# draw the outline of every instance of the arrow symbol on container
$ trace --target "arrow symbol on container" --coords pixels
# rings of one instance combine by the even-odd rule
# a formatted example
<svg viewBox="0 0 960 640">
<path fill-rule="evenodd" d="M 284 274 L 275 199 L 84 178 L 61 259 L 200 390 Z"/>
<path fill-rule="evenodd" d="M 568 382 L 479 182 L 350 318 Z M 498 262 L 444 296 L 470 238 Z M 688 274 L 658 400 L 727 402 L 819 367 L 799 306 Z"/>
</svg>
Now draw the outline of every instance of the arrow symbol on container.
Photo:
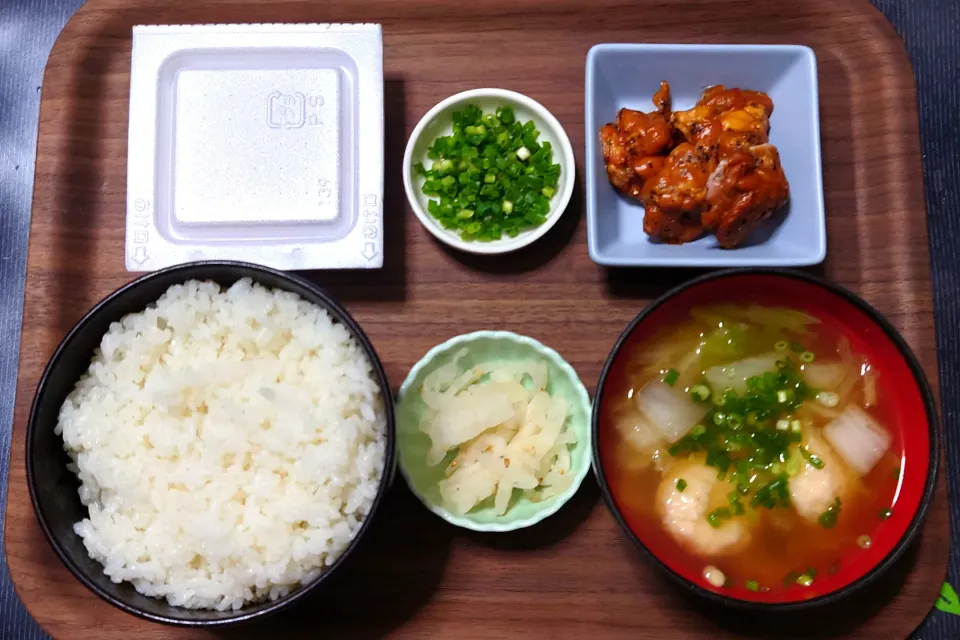
<svg viewBox="0 0 960 640">
<path fill-rule="evenodd" d="M 369 242 L 365 244 L 365 246 L 362 255 L 369 261 L 374 259 L 377 255 L 377 251 L 374 243 Z"/>
<path fill-rule="evenodd" d="M 146 247 L 142 246 L 136 246 L 133 256 L 133 261 L 142 266 L 149 258 L 146 251 Z"/>
</svg>

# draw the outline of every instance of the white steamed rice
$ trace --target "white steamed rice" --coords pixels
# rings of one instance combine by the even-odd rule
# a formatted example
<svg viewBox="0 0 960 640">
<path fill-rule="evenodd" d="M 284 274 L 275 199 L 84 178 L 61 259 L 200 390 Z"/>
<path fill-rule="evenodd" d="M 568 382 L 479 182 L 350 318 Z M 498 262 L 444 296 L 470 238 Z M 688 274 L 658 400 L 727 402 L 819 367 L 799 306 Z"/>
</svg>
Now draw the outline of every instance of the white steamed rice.
<svg viewBox="0 0 960 640">
<path fill-rule="evenodd" d="M 161 598 L 178 607 L 236 610 L 251 601 L 275 599 L 316 577 L 342 553 L 371 509 L 385 462 L 385 419 L 383 403 L 370 361 L 354 337 L 324 310 L 288 292 L 272 291 L 243 279 L 225 291 L 212 282 L 193 281 L 171 287 L 154 306 L 110 326 L 88 370 L 62 407 L 57 428 L 81 482 L 80 497 L 90 516 L 74 526 L 89 552 L 114 582 L 128 581 L 144 594 Z"/>
</svg>

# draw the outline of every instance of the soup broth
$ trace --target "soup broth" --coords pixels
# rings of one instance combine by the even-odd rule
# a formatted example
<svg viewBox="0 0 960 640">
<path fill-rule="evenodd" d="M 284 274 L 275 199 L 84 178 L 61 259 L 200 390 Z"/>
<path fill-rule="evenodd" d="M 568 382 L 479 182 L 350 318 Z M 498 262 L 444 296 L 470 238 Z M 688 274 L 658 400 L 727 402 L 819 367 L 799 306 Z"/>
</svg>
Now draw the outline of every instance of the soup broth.
<svg viewBox="0 0 960 640">
<path fill-rule="evenodd" d="M 869 547 L 878 524 L 891 515 L 900 476 L 900 442 L 890 419 L 882 377 L 835 327 L 798 311 L 770 307 L 723 305 L 696 309 L 680 322 L 634 345 L 625 366 L 611 372 L 601 414 L 601 451 L 611 491 L 629 526 L 677 558 L 713 586 L 738 585 L 754 591 L 813 586 L 818 576 L 835 571 L 841 559 Z"/>
</svg>

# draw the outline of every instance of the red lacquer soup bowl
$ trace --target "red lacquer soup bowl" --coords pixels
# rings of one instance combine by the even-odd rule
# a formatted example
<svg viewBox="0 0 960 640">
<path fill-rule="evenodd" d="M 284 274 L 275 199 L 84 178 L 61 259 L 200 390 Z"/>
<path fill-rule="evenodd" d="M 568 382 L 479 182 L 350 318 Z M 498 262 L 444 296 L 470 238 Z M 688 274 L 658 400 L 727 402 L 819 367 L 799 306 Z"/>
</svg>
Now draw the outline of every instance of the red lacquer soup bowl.
<svg viewBox="0 0 960 640">
<path fill-rule="evenodd" d="M 775 269 L 738 269 L 715 272 L 690 281 L 666 293 L 638 315 L 623 332 L 606 361 L 598 383 L 592 421 L 594 444 L 593 463 L 606 503 L 630 540 L 684 589 L 717 604 L 768 610 L 794 610 L 832 603 L 875 581 L 900 558 L 917 536 L 935 489 L 940 448 L 935 405 L 930 387 L 915 356 L 891 324 L 876 310 L 847 290 L 799 272 Z M 900 460 L 900 471 L 894 470 L 893 512 L 864 524 L 864 534 L 869 534 L 870 542 L 839 554 L 828 570 L 819 570 L 813 584 L 782 583 L 767 589 L 729 579 L 721 586 L 713 586 L 704 575 L 704 568 L 715 562 L 689 554 L 665 531 L 657 518 L 638 517 L 625 503 L 628 490 L 617 485 L 617 467 L 613 460 L 617 437 L 610 426 L 611 399 L 624 384 L 628 360 L 649 338 L 689 317 L 692 308 L 731 303 L 785 307 L 808 313 L 820 320 L 825 333 L 847 337 L 854 352 L 863 355 L 877 373 L 878 393 L 882 395 L 883 425 L 892 434 L 891 454 Z M 647 500 L 646 494 L 633 494 L 633 500 Z"/>
</svg>

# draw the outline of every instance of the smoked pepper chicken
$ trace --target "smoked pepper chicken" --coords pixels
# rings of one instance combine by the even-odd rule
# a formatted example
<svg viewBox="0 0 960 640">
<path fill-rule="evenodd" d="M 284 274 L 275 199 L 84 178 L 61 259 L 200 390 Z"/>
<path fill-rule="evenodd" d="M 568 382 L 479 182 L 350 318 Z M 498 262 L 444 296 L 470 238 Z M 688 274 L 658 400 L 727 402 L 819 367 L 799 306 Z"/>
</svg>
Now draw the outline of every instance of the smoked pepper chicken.
<svg viewBox="0 0 960 640">
<path fill-rule="evenodd" d="M 708 231 L 715 234 L 720 247 L 736 248 L 766 219 L 789 199 L 789 186 L 782 169 L 777 149 L 768 142 L 772 102 L 767 94 L 716 85 L 706 90 L 694 107 L 688 110 L 672 112 L 669 84 L 662 82 L 653 99 L 656 111 L 648 113 L 627 109 L 620 109 L 616 121 L 601 128 L 600 139 L 608 177 L 612 185 L 622 193 L 643 203 L 645 208 L 644 229 L 649 236 L 673 245 L 695 240 Z"/>
</svg>

